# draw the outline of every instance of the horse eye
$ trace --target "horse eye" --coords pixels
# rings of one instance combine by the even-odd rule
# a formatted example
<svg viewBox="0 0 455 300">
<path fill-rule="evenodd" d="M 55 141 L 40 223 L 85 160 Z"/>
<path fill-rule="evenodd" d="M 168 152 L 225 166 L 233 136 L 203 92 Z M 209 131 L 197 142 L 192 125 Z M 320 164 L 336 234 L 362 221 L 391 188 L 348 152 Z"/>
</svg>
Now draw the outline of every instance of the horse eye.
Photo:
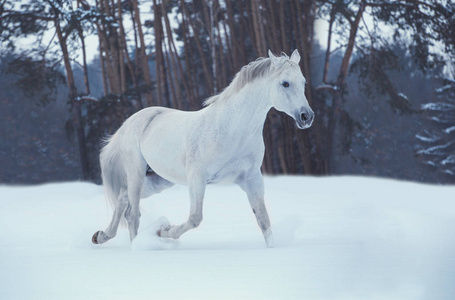
<svg viewBox="0 0 455 300">
<path fill-rule="evenodd" d="M 286 88 L 289 87 L 290 83 L 289 85 L 289 82 L 285 81 L 282 83 L 282 86 Z"/>
</svg>

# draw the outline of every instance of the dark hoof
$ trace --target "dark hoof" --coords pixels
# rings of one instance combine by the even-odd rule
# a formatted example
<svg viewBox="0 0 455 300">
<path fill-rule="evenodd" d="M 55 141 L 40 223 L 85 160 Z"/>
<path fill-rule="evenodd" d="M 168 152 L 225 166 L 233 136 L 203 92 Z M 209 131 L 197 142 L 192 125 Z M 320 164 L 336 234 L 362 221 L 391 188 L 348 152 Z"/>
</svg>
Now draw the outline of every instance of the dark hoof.
<svg viewBox="0 0 455 300">
<path fill-rule="evenodd" d="M 92 243 L 95 244 L 99 244 L 98 240 L 98 236 L 101 231 L 98 231 L 94 233 L 92 237 Z"/>
</svg>

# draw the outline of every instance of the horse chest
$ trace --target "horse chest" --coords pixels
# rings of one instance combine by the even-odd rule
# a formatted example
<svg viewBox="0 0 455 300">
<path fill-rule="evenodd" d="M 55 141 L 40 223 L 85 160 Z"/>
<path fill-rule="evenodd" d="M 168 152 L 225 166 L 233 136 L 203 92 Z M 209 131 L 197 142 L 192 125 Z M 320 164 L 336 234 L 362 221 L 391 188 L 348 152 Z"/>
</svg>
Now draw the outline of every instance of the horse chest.
<svg viewBox="0 0 455 300">
<path fill-rule="evenodd" d="M 242 174 L 255 167 L 259 168 L 262 163 L 264 152 L 263 143 L 249 145 L 246 143 L 243 145 L 233 145 L 237 147 L 230 149 L 226 149 L 211 160 L 207 166 L 208 183 L 231 182 L 235 182 L 238 177 Z"/>
<path fill-rule="evenodd" d="M 238 177 L 242 174 L 250 169 L 255 165 L 255 161 L 254 157 L 250 156 L 246 156 L 244 157 L 236 157 L 229 160 L 222 165 L 216 164 L 208 168 L 209 172 L 207 180 L 208 184 L 212 183 L 231 182 L 235 182 Z"/>
</svg>

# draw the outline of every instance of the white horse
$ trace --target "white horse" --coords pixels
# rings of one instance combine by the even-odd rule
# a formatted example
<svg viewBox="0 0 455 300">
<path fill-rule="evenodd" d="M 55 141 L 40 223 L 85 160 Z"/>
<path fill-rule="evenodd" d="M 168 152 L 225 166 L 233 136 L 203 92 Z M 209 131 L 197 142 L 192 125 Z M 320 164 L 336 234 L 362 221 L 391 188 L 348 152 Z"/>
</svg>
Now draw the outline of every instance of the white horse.
<svg viewBox="0 0 455 300">
<path fill-rule="evenodd" d="M 228 87 L 222 92 L 205 101 L 204 108 L 198 111 L 187 112 L 161 107 L 146 108 L 132 115 L 107 142 L 100 155 L 102 178 L 107 198 L 114 208 L 112 220 L 106 230 L 96 232 L 91 239 L 94 244 L 103 243 L 116 236 L 117 229 L 123 216 L 127 220 L 131 241 L 136 237 L 140 219 L 139 200 L 177 184 L 188 185 L 191 203 L 188 221 L 180 225 L 164 226 L 156 233 L 161 237 L 176 239 L 189 230 L 197 227 L 202 221 L 203 201 L 206 185 L 212 183 L 227 182 L 236 183 L 245 191 L 258 224 L 264 236 L 267 247 L 274 246 L 270 222 L 264 201 L 264 189 L 263 178 L 260 170 L 265 150 L 262 133 L 267 113 L 272 107 L 293 117 L 298 128 L 305 129 L 312 125 L 314 114 L 305 96 L 305 85 L 306 81 L 299 67 L 300 55 L 296 49 L 290 57 L 284 55 L 279 58 L 269 51 L 269 58 L 260 58 L 243 67 Z"/>
</svg>

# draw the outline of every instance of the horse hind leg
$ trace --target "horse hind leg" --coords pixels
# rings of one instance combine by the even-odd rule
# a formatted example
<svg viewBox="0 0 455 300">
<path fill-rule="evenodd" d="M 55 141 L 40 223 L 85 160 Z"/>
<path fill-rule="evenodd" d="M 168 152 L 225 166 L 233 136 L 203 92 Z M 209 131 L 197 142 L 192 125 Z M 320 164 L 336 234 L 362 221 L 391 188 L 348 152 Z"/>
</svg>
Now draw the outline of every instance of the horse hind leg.
<svg viewBox="0 0 455 300">
<path fill-rule="evenodd" d="M 142 167 L 138 168 L 131 167 L 127 172 L 128 199 L 128 205 L 125 212 L 125 217 L 127 221 L 131 241 L 137 236 L 141 214 L 140 211 L 139 204 L 141 197 L 141 193 L 144 181 L 144 174 L 146 164 Z"/>
<path fill-rule="evenodd" d="M 122 217 L 124 216 L 127 222 L 131 241 L 137 236 L 141 214 L 139 208 L 139 200 L 161 192 L 165 189 L 173 186 L 175 184 L 152 172 L 147 172 L 146 176 L 136 174 L 140 172 L 133 172 L 137 175 L 128 175 L 129 180 L 128 181 L 127 188 L 122 188 L 119 194 L 118 200 L 115 206 L 113 216 L 110 224 L 105 231 L 99 231 L 94 234 L 91 241 L 95 244 L 101 244 L 115 237 L 117 232 L 118 227 Z"/>
<path fill-rule="evenodd" d="M 92 244 L 99 244 L 104 243 L 116 236 L 119 225 L 122 218 L 128 205 L 128 194 L 126 189 L 122 188 L 118 196 L 118 200 L 115 204 L 114 210 L 111 222 L 105 231 L 97 231 L 92 237 Z"/>
<path fill-rule="evenodd" d="M 131 242 L 137 235 L 141 215 L 139 207 L 139 204 L 143 182 L 143 176 L 134 175 L 130 173 L 131 174 L 127 174 L 127 188 L 122 188 L 119 195 L 117 203 L 115 205 L 113 216 L 110 224 L 105 231 L 99 231 L 94 234 L 91 241 L 95 244 L 101 244 L 111 239 L 116 236 L 118 227 L 122 217 L 125 217 L 127 223 Z"/>
</svg>

